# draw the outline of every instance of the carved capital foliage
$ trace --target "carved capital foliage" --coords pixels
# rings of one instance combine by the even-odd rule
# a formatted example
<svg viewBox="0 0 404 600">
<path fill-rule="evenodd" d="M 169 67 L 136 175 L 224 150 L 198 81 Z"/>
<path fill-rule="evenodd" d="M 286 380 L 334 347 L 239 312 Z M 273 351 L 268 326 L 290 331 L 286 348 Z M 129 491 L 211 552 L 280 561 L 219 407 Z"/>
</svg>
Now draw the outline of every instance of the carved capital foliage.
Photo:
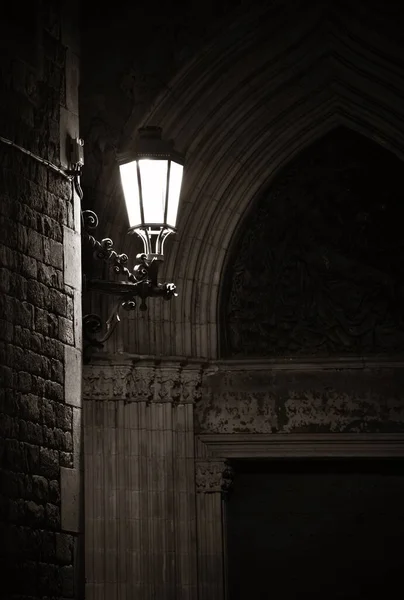
<svg viewBox="0 0 404 600">
<path fill-rule="evenodd" d="M 162 365 L 135 363 L 137 364 L 125 366 L 119 365 L 86 365 L 83 370 L 84 386 L 84 398 L 106 400 L 124 400 L 128 402 L 152 402 L 163 403 L 167 402 L 176 404 L 193 403 L 200 399 L 201 377 L 201 371 L 200 367 L 192 368 L 185 368 L 178 364 Z"/>
<path fill-rule="evenodd" d="M 97 399 L 104 400 L 124 399 L 127 394 L 127 383 L 131 368 L 127 366 L 116 366 L 112 367 L 108 365 L 85 365 L 83 368 L 83 395 L 84 399 Z"/>
<path fill-rule="evenodd" d="M 199 493 L 224 493 L 229 490 L 233 480 L 233 471 L 232 469 L 226 460 L 214 459 L 213 460 L 197 461 L 195 465 L 196 470 L 195 474 L 196 478 L 196 491 Z"/>
</svg>

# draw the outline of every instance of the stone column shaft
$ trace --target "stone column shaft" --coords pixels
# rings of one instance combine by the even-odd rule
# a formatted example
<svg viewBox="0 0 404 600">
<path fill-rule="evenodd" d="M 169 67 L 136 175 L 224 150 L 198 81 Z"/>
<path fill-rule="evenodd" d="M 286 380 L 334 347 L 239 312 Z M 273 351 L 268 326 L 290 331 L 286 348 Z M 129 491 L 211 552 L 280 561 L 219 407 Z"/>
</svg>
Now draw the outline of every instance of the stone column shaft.
<svg viewBox="0 0 404 600">
<path fill-rule="evenodd" d="M 95 600 L 124 600 L 157 598 L 161 600 L 196 600 L 197 595 L 195 493 L 193 413 L 192 377 L 177 369 L 136 368 L 132 371 L 104 366 L 85 392 L 86 420 L 86 495 L 87 501 L 86 522 L 88 539 L 87 546 L 87 579 L 88 597 Z M 95 367 L 87 367 L 87 385 L 91 374 L 96 375 Z M 110 377 L 118 381 L 112 390 L 109 383 Z M 115 392 L 119 397 L 111 398 Z"/>
<path fill-rule="evenodd" d="M 198 551 L 198 570 L 199 600 L 224 600 L 226 591 L 225 586 L 226 581 L 225 524 L 225 495 L 231 483 L 231 470 L 226 460 L 218 459 L 204 459 L 196 462 L 197 517 Z"/>
</svg>

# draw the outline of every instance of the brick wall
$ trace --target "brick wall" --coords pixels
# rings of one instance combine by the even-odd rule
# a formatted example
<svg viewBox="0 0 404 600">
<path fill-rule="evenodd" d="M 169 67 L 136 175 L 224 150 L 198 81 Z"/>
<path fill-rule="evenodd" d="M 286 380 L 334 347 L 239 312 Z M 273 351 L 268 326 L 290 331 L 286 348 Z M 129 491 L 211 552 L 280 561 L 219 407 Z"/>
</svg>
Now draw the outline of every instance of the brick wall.
<svg viewBox="0 0 404 600">
<path fill-rule="evenodd" d="M 78 597 L 80 593 L 80 449 L 81 409 L 80 388 L 81 370 L 80 347 L 80 255 L 79 206 L 70 181 L 54 170 L 14 147 L 0 142 L 0 389 L 0 566 L 1 598 L 9 598 Z M 74 32 L 74 16 L 63 2 L 37 2 L 3 8 L 0 70 L 0 135 L 47 160 L 57 164 L 65 164 L 65 140 L 68 135 L 77 135 L 78 123 L 77 91 L 78 87 L 78 56 L 77 37 Z"/>
</svg>

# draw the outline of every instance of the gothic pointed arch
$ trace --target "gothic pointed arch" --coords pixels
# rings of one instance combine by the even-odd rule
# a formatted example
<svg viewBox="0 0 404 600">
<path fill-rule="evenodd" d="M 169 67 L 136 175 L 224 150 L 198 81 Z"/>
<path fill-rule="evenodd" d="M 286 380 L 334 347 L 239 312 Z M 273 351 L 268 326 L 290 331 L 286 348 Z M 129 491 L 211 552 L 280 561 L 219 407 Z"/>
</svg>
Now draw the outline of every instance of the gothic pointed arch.
<svg viewBox="0 0 404 600">
<path fill-rule="evenodd" d="M 111 343 L 110 350 L 143 354 L 215 358 L 219 355 L 220 307 L 221 285 L 231 244 L 247 212 L 270 186 L 279 171 L 307 147 L 340 124 L 367 137 L 399 158 L 404 158 L 404 50 L 398 21 L 370 6 L 365 15 L 354 3 L 306 3 L 291 0 L 288 4 L 275 2 L 237 22 L 213 39 L 179 71 L 157 96 L 139 123 L 130 122 L 131 132 L 137 125 L 157 124 L 186 156 L 183 202 L 178 224 L 178 235 L 167 243 L 167 258 L 160 277 L 176 281 L 180 295 L 173 303 L 151 303 L 147 314 L 132 317 Z M 111 227 L 118 227 L 119 210 L 113 211 L 110 205 Z M 119 193 L 115 188 L 110 200 L 117 206 Z M 122 250 L 131 252 L 132 240 L 128 240 Z"/>
<path fill-rule="evenodd" d="M 404 219 L 404 208 L 400 188 L 402 162 L 390 152 L 363 136 L 345 127 L 338 127 L 317 140 L 280 171 L 246 218 L 233 240 L 232 257 L 227 266 L 222 289 L 222 354 L 228 357 L 270 356 L 274 357 L 351 355 L 398 354 L 404 352 L 404 244 L 401 225 Z"/>
</svg>

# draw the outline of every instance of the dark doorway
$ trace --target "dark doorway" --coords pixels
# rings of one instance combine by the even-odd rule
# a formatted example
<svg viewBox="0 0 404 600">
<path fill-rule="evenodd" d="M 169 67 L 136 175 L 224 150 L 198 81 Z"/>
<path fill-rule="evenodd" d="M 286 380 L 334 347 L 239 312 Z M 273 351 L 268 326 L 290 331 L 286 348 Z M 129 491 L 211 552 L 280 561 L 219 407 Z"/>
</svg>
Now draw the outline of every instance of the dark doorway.
<svg viewBox="0 0 404 600">
<path fill-rule="evenodd" d="M 372 597 L 393 598 L 401 587 L 404 568 L 403 542 L 404 538 L 404 461 L 397 459 L 367 460 L 316 460 L 240 461 L 235 464 L 236 477 L 227 505 L 228 600 L 272 598 L 285 600 L 301 598 L 352 599 Z"/>
</svg>

